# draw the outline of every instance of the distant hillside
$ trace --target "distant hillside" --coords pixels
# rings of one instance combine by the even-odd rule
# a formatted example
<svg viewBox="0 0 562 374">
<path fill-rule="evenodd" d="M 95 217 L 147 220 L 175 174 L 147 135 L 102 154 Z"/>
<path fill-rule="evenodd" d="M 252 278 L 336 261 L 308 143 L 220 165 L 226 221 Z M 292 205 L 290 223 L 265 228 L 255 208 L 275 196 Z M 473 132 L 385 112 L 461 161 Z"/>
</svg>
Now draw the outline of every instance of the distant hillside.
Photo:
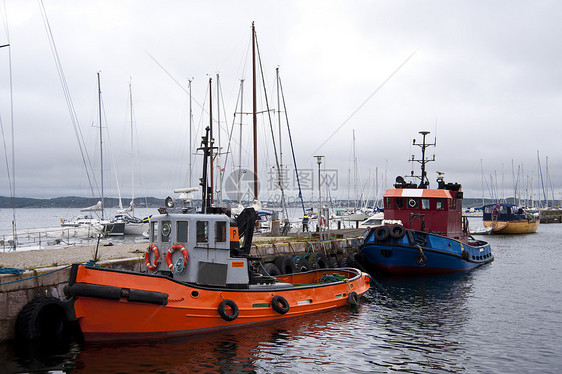
<svg viewBox="0 0 562 374">
<path fill-rule="evenodd" d="M 19 197 L 14 199 L 15 208 L 83 208 L 94 205 L 100 200 L 97 198 L 90 198 L 70 196 L 68 197 L 61 197 L 46 199 L 42 199 Z M 137 208 L 148 207 L 150 208 L 163 206 L 164 202 L 164 199 L 149 197 L 147 198 L 137 198 L 135 201 Z M 9 197 L 0 196 L 0 209 L 12 208 L 12 199 Z M 119 206 L 118 198 L 104 198 L 105 206 L 110 208 Z M 122 200 L 124 205 L 128 205 L 130 198 L 123 198 Z M 147 201 L 148 205 L 145 205 L 145 201 Z"/>
<path fill-rule="evenodd" d="M 83 208 L 94 205 L 100 200 L 97 198 L 90 198 L 69 196 L 67 197 L 61 197 L 46 199 L 41 199 L 20 197 L 15 199 L 15 208 Z M 153 208 L 163 207 L 164 203 L 164 199 L 151 197 L 145 198 L 136 198 L 136 207 L 140 208 L 144 207 Z M 465 198 L 463 201 L 463 208 L 482 207 L 482 198 Z M 0 196 L 0 209 L 12 208 L 12 202 L 10 197 Z M 118 198 L 105 198 L 105 204 L 107 208 L 118 207 Z M 123 198 L 122 200 L 124 205 L 129 204 L 130 198 Z M 485 204 L 493 203 L 494 201 L 490 199 L 485 199 Z M 194 205 L 200 205 L 200 200 L 194 200 Z M 339 203 L 347 203 L 353 206 L 353 202 L 347 202 L 343 200 Z M 508 198 L 507 201 L 512 202 L 514 198 Z M 270 204 L 269 207 L 275 207 L 275 204 Z M 314 204 L 314 202 L 305 202 L 308 204 Z M 145 206 L 145 200 L 149 203 Z M 225 200 L 225 204 L 229 202 Z"/>
</svg>

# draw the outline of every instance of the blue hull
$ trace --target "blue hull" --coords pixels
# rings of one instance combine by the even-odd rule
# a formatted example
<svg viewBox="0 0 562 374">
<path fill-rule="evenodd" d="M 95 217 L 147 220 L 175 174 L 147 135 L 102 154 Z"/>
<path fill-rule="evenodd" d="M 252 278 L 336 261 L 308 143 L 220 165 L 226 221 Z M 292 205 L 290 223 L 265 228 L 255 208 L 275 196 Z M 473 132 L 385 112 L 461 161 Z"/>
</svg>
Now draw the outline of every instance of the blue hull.
<svg viewBox="0 0 562 374">
<path fill-rule="evenodd" d="M 486 263 L 493 261 L 490 245 L 483 241 L 471 241 L 466 243 L 450 238 L 434 234 L 401 228 L 391 236 L 388 232 L 391 228 L 382 226 L 372 229 L 366 234 L 364 242 L 361 246 L 361 251 L 370 266 L 390 274 L 430 274 L 449 273 L 470 270 Z"/>
</svg>

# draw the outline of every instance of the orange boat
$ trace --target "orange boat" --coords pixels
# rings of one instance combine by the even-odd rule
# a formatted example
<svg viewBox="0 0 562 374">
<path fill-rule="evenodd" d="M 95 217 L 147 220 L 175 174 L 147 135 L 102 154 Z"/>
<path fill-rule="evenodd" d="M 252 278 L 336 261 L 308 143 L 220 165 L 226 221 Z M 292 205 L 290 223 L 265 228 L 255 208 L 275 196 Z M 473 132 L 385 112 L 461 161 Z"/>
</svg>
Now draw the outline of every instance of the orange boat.
<svg viewBox="0 0 562 374">
<path fill-rule="evenodd" d="M 77 321 L 86 341 L 149 338 L 159 338 L 202 333 L 258 323 L 262 323 L 329 310 L 349 304 L 357 305 L 361 296 L 369 289 L 370 277 L 359 270 L 351 268 L 325 269 L 274 277 L 264 273 L 260 260 L 249 256 L 257 214 L 253 208 L 247 208 L 234 219 L 224 208 L 210 207 L 205 165 L 202 179 L 203 193 L 202 212 L 196 212 L 187 196 L 196 189 L 177 190 L 183 203 L 177 205 L 174 199 L 168 197 L 163 208 L 150 221 L 150 243 L 145 256 L 146 271 L 140 272 L 106 269 L 91 265 L 73 264 L 69 284 L 64 291 L 69 298 L 67 305 L 72 318 Z M 209 156 L 208 129 L 201 148 Z"/>
</svg>

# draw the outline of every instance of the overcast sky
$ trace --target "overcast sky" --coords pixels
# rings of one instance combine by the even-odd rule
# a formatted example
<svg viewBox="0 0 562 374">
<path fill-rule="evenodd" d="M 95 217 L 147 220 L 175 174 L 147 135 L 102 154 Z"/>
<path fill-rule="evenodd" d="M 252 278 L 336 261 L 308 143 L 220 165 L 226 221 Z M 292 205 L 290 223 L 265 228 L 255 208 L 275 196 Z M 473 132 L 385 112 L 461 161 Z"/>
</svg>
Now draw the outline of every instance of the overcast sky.
<svg viewBox="0 0 562 374">
<path fill-rule="evenodd" d="M 279 69 L 298 167 L 305 172 L 318 168 L 313 154 L 326 156 L 322 165 L 338 184 L 332 186 L 330 197 L 351 198 L 362 188 L 366 196 L 375 196 L 375 173 L 379 173 L 379 189 L 390 186 L 397 175 L 410 174 L 412 153 L 419 157 L 419 149 L 412 146 L 412 139 L 422 140 L 417 131 L 430 130 L 429 140 L 437 139 L 437 148 L 428 150 L 437 160 L 428 165 L 428 177 L 435 187 L 436 170 L 445 172 L 446 181 L 462 183 L 465 197 L 482 197 L 490 197 L 491 187 L 506 196 L 513 196 L 513 174 L 519 174 L 519 190 L 538 193 L 538 151 L 545 186 L 550 175 L 556 200 L 561 198 L 562 136 L 562 3 L 555 1 L 342 1 L 68 1 L 42 0 L 79 125 L 98 181 L 99 175 L 97 72 L 101 72 L 103 113 L 105 196 L 117 196 L 116 175 L 123 195 L 164 197 L 189 184 L 189 108 L 188 79 L 192 79 L 193 135 L 196 146 L 209 120 L 208 95 L 209 78 L 213 78 L 213 117 L 220 113 L 221 145 L 225 151 L 240 88 L 240 79 L 244 79 L 244 113 L 251 110 L 250 25 L 255 22 L 270 109 L 277 109 L 275 67 Z M 2 1 L 0 45 L 11 43 L 9 48 L 0 48 L 0 112 L 6 145 L 0 175 L 0 195 L 10 196 L 5 154 L 11 169 L 10 52 L 13 83 L 13 114 L 16 197 L 92 196 L 41 11 L 41 2 L 33 0 Z M 267 116 L 262 114 L 258 120 L 261 196 L 271 195 L 271 169 L 275 162 Z M 251 169 L 251 117 L 243 114 L 242 168 Z M 239 162 L 239 115 L 224 172 L 227 176 Z M 285 121 L 281 147 L 291 189 L 295 181 Z M 129 81 L 132 85 L 134 116 L 134 147 L 131 153 Z M 317 186 L 303 177 L 305 199 L 317 194 Z M 216 73 L 220 74 L 221 106 L 216 108 Z M 359 176 L 354 179 L 353 132 Z M 266 111 L 263 95 L 258 99 L 259 111 Z M 200 172 L 195 168 L 192 184 L 196 185 Z M 271 112 L 276 133 L 277 112 Z M 192 163 L 199 165 L 202 158 L 196 157 Z"/>
</svg>

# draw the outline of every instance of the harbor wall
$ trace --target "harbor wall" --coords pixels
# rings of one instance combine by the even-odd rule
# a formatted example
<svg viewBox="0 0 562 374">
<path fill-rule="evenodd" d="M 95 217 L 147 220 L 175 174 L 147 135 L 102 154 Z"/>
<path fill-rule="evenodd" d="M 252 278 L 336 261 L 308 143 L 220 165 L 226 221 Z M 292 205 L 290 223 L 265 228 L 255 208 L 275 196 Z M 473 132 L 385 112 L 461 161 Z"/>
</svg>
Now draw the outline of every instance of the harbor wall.
<svg viewBox="0 0 562 374">
<path fill-rule="evenodd" d="M 18 314 L 23 307 L 30 301 L 40 296 L 49 296 L 64 299 L 64 288 L 68 282 L 71 266 L 69 265 L 28 270 L 20 274 L 0 274 L 0 343 L 6 342 L 15 338 L 15 327 Z M 271 262 L 278 256 L 283 255 L 291 257 L 300 256 L 304 257 L 314 253 L 320 252 L 329 257 L 343 258 L 356 251 L 359 244 L 359 239 L 348 238 L 336 240 L 311 242 L 306 241 L 261 243 L 253 246 L 249 256 L 262 258 L 262 262 Z M 146 271 L 146 266 L 143 257 L 107 260 L 98 262 L 99 266 L 106 268 L 136 271 Z"/>
</svg>

